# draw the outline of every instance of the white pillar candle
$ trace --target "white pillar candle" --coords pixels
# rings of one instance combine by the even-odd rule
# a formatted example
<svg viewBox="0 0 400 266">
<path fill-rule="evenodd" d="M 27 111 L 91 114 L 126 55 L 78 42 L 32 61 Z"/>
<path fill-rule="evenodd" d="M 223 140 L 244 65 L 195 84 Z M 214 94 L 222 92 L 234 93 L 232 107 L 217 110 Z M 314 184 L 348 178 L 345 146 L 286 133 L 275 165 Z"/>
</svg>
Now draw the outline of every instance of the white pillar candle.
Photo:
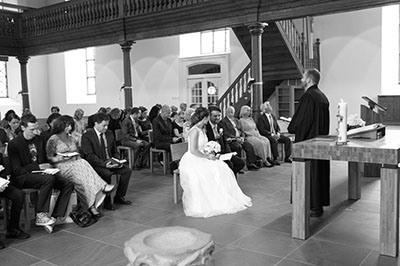
<svg viewBox="0 0 400 266">
<path fill-rule="evenodd" d="M 346 143 L 347 141 L 347 103 L 342 100 L 340 101 L 342 102 L 338 103 L 338 116 L 337 114 L 338 122 L 338 142 L 341 143 Z"/>
</svg>

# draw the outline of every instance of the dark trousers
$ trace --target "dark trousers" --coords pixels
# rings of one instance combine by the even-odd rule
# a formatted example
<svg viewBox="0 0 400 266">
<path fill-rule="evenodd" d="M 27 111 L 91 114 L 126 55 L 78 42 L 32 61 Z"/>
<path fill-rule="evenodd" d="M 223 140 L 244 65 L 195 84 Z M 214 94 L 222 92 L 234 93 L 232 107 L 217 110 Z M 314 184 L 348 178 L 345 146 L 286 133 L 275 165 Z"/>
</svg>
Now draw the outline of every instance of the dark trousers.
<svg viewBox="0 0 400 266">
<path fill-rule="evenodd" d="M 0 196 L 5 198 L 11 201 L 12 203 L 11 207 L 10 218 L 8 222 L 8 226 L 7 230 L 15 229 L 19 229 L 19 226 L 20 216 L 24 200 L 24 193 L 19 189 L 14 186 L 9 184 L 7 188 L 1 193 L 0 192 Z M 2 207 L 5 208 L 5 206 Z"/>
<path fill-rule="evenodd" d="M 128 187 L 130 178 L 132 171 L 131 169 L 125 166 L 124 166 L 120 168 L 113 168 L 111 169 L 103 167 L 94 167 L 94 169 L 99 175 L 107 184 L 111 184 L 111 175 L 116 174 L 120 175 L 118 186 L 116 193 L 116 197 L 124 197 L 126 194 Z M 110 203 L 111 199 L 109 195 L 105 197 L 105 202 Z"/>
<path fill-rule="evenodd" d="M 53 175 L 41 174 L 30 174 L 32 173 L 18 176 L 13 179 L 13 183 L 16 187 L 21 189 L 26 188 L 38 189 L 39 191 L 38 201 L 36 207 L 37 212 L 49 212 L 50 199 L 52 194 L 52 190 L 55 189 L 59 190 L 59 195 L 53 211 L 52 217 L 56 218 L 65 216 L 66 210 L 69 202 L 70 196 L 74 188 L 73 183 L 57 174 Z"/>
<path fill-rule="evenodd" d="M 270 142 L 271 150 L 273 157 L 274 161 L 275 160 L 279 157 L 278 145 L 278 141 L 280 143 L 284 143 L 285 149 L 285 158 L 291 157 L 290 156 L 292 152 L 292 141 L 287 137 L 283 135 L 281 135 L 279 139 L 273 138 L 275 137 L 269 136 L 267 137 Z"/>
<path fill-rule="evenodd" d="M 289 158 L 291 156 L 292 150 L 292 142 L 290 138 L 286 136 L 283 135 L 282 134 L 278 140 L 279 143 L 284 143 L 285 154 L 285 158 Z"/>
<path fill-rule="evenodd" d="M 134 164 L 132 164 L 136 167 L 141 166 L 148 166 L 149 164 L 149 155 L 151 144 L 146 141 L 141 142 L 141 143 L 130 140 L 123 142 L 123 145 L 129 147 L 133 149 L 134 157 Z"/>
<path fill-rule="evenodd" d="M 245 151 L 246 155 L 246 165 L 249 166 L 247 165 L 253 164 L 257 162 L 257 158 L 255 153 L 253 145 L 247 141 L 244 141 L 241 145 L 241 143 L 237 141 L 233 141 L 228 143 L 232 151 L 238 153 L 236 154 L 240 157 L 242 152 L 242 148 Z"/>
<path fill-rule="evenodd" d="M 231 160 L 227 160 L 223 162 L 227 163 L 230 168 L 231 168 L 235 175 L 236 176 L 239 171 L 245 166 L 245 162 L 239 157 L 235 155 L 233 156 L 232 156 Z"/>
</svg>

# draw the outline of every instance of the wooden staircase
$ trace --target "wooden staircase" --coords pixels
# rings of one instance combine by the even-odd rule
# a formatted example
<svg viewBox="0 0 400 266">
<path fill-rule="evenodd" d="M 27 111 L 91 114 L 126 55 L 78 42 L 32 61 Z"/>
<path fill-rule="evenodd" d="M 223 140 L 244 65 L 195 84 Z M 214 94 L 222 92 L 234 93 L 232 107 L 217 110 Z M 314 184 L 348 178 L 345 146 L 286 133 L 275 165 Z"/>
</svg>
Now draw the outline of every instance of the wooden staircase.
<svg viewBox="0 0 400 266">
<path fill-rule="evenodd" d="M 299 34 L 291 20 L 284 20 L 286 21 L 270 22 L 269 26 L 265 27 L 262 36 L 262 60 L 263 82 L 263 102 L 268 100 L 271 95 L 275 92 L 275 87 L 281 84 L 283 81 L 291 79 L 300 79 L 305 68 L 310 68 L 314 67 L 319 69 L 319 47 L 314 44 L 314 59 L 308 59 L 308 49 L 303 36 Z M 238 114 L 242 105 L 250 105 L 251 97 L 250 89 L 247 83 L 251 77 L 251 62 L 232 84 L 217 103 L 223 111 L 230 105 L 234 106 Z M 251 37 L 248 27 L 244 26 L 241 26 L 232 28 L 250 59 L 251 57 Z"/>
</svg>

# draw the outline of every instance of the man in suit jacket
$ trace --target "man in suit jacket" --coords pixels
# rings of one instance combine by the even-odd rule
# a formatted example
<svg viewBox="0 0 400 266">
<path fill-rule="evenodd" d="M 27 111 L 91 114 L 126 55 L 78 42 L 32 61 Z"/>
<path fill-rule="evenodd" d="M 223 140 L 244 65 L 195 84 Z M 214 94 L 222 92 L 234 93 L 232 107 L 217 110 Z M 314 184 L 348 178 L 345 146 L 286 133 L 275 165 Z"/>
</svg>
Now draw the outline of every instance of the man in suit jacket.
<svg viewBox="0 0 400 266">
<path fill-rule="evenodd" d="M 109 115 L 102 113 L 98 113 L 93 117 L 94 125 L 93 129 L 88 131 L 82 135 L 82 151 L 86 160 L 88 161 L 103 180 L 110 184 L 112 175 L 116 174 L 120 175 L 118 186 L 114 199 L 114 203 L 128 205 L 132 202 L 124 198 L 127 191 L 132 170 L 122 164 L 115 164 L 110 160 L 112 157 L 118 159 L 120 158 L 117 150 L 114 136 L 112 132 L 108 130 L 108 124 L 110 119 Z M 115 210 L 115 207 L 111 200 L 110 196 L 106 196 L 104 203 L 104 208 L 111 210 Z"/>
<path fill-rule="evenodd" d="M 161 109 L 161 113 L 154 118 L 152 122 L 153 126 L 153 143 L 156 148 L 165 150 L 170 151 L 170 144 L 180 142 L 181 138 L 174 136 L 173 130 L 173 126 L 172 122 L 169 117 L 171 113 L 171 109 L 168 105 L 164 105 Z"/>
<path fill-rule="evenodd" d="M 29 234 L 21 230 L 19 226 L 20 216 L 24 201 L 24 192 L 9 183 L 7 187 L 3 186 L 2 188 L 0 185 L 0 197 L 6 198 L 12 202 L 9 220 L 7 222 L 6 220 L 7 228 L 6 238 L 10 238 L 25 239 L 29 238 L 31 236 Z M 6 179 L 7 172 L 11 172 L 11 169 L 8 169 L 9 165 L 4 164 L 3 156 L 0 152 L 0 166 L 2 170 L 0 170 L 0 177 Z M 4 243 L 0 241 L 0 250 L 6 247 Z M 1 206 L 4 208 L 7 206 Z"/>
<path fill-rule="evenodd" d="M 230 146 L 231 150 L 236 152 L 240 157 L 242 153 L 242 148 L 246 153 L 246 163 L 248 170 L 258 170 L 259 166 L 256 165 L 257 161 L 257 158 L 255 154 L 254 148 L 251 143 L 245 140 L 243 136 L 242 136 L 237 128 L 238 120 L 234 117 L 235 109 L 233 106 L 229 106 L 226 111 L 226 115 L 218 124 L 223 130 L 223 136 L 227 144 Z"/>
<path fill-rule="evenodd" d="M 290 158 L 292 151 L 292 141 L 287 136 L 280 134 L 280 128 L 275 117 L 272 113 L 272 107 L 268 101 L 261 105 L 261 109 L 264 114 L 259 117 L 256 124 L 259 131 L 261 135 L 267 137 L 270 142 L 271 147 L 271 151 L 274 158 L 273 159 L 276 165 L 280 165 L 277 159 L 279 156 L 278 146 L 278 142 L 280 143 L 284 143 L 285 151 L 285 156 L 284 161 L 290 163 L 293 161 Z"/>
<path fill-rule="evenodd" d="M 221 110 L 216 106 L 210 106 L 209 109 L 210 115 L 210 119 L 206 126 L 206 134 L 209 141 L 218 141 L 221 146 L 221 154 L 232 152 L 229 145 L 226 142 L 222 135 L 222 128 L 218 124 L 221 119 Z M 230 161 L 225 161 L 233 171 L 235 175 L 242 170 L 245 165 L 244 161 L 238 156 L 234 154 Z"/>
<path fill-rule="evenodd" d="M 36 209 L 36 225 L 41 226 L 50 226 L 54 224 L 57 217 L 64 217 L 66 212 L 69 200 L 74 187 L 73 183 L 58 174 L 33 173 L 49 166 L 46 153 L 46 145 L 43 139 L 39 134 L 39 126 L 36 117 L 31 114 L 26 114 L 21 117 L 21 129 L 24 132 L 9 142 L 8 148 L 8 152 L 11 169 L 11 184 L 20 189 L 27 188 L 39 189 L 39 194 Z M 60 193 L 57 200 L 51 217 L 48 217 L 51 196 L 53 189 L 58 189 Z"/>
<path fill-rule="evenodd" d="M 144 140 L 139 138 L 141 130 L 139 124 L 138 119 L 140 115 L 140 109 L 136 107 L 131 109 L 130 116 L 126 117 L 121 124 L 122 142 L 121 140 L 122 145 L 129 147 L 133 149 L 134 157 L 134 161 L 133 165 L 135 170 L 139 170 L 142 168 L 147 168 L 149 161 L 150 143 Z"/>
</svg>

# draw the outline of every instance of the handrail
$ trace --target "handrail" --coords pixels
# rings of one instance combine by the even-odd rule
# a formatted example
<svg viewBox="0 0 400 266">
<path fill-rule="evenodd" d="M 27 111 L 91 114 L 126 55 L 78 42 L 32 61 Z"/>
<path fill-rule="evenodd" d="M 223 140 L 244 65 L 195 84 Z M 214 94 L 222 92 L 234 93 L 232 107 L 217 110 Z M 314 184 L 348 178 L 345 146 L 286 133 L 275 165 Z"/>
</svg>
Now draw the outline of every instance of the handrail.
<svg viewBox="0 0 400 266">
<path fill-rule="evenodd" d="M 5 11 L 0 12 L 0 36 L 8 38 L 17 38 L 18 34 L 17 27 L 18 29 L 18 13 Z"/>
<path fill-rule="evenodd" d="M 234 103 L 238 102 L 239 99 L 247 92 L 248 88 L 248 84 L 251 77 L 251 61 L 238 76 L 232 83 L 225 92 L 218 100 L 216 104 L 218 106 L 219 106 L 223 114 L 224 114 L 226 109 Z"/>
<path fill-rule="evenodd" d="M 73 2 L 65 2 L 49 6 L 39 9 L 27 11 L 21 14 L 22 22 L 22 37 L 33 36 L 68 29 L 78 28 L 84 26 L 97 24 L 103 22 L 108 22 L 114 20 L 143 14 L 147 14 L 164 10 L 173 9 L 189 5 L 210 1 L 211 0 L 76 0 Z"/>
<path fill-rule="evenodd" d="M 291 47 L 297 56 L 298 59 L 301 60 L 302 51 L 301 50 L 302 41 L 301 36 L 297 30 L 292 20 L 281 20 L 283 21 L 278 21 L 278 22 L 281 26 L 284 32 L 285 33 Z"/>
</svg>

